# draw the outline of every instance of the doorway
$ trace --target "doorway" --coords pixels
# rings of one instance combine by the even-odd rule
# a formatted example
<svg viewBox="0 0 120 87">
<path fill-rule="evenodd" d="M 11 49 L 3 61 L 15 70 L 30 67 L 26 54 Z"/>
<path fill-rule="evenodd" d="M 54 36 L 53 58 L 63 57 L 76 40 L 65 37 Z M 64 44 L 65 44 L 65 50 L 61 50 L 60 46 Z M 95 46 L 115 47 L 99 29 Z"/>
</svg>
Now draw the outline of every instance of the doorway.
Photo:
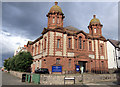
<svg viewBox="0 0 120 87">
<path fill-rule="evenodd" d="M 86 70 L 86 62 L 84 61 L 78 61 L 78 65 L 79 63 L 81 73 L 84 73 Z"/>
</svg>

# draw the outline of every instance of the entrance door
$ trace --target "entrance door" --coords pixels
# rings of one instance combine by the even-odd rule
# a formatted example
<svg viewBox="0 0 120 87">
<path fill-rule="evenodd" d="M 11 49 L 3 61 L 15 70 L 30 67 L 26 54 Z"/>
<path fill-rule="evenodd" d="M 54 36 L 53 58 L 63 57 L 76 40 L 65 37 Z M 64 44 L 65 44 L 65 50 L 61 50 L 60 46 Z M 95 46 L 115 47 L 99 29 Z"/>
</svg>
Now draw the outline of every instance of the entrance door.
<svg viewBox="0 0 120 87">
<path fill-rule="evenodd" d="M 85 64 L 86 66 L 86 62 L 82 61 L 78 61 L 78 65 L 79 63 L 81 73 L 84 73 L 86 71 Z"/>
</svg>

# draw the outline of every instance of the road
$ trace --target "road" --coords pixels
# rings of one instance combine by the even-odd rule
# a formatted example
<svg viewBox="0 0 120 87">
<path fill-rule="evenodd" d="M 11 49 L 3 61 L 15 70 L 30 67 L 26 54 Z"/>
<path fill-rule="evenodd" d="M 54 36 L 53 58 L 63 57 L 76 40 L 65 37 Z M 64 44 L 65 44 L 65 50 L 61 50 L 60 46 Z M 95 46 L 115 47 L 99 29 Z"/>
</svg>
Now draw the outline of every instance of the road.
<svg viewBox="0 0 120 87">
<path fill-rule="evenodd" d="M 10 74 L 11 73 L 2 72 L 2 85 L 32 85 L 32 83 L 22 82 L 21 83 L 21 79 Z"/>
<path fill-rule="evenodd" d="M 84 87 L 120 87 L 120 85 L 117 84 L 117 81 L 100 81 L 102 82 L 90 83 L 86 83 L 82 84 L 86 86 Z"/>
<path fill-rule="evenodd" d="M 114 87 L 119 86 L 120 87 L 120 86 L 119 84 L 118 86 L 116 81 L 105 81 L 103 82 L 90 83 L 86 83 L 85 85 L 95 85 L 99 86 L 100 85 L 108 87 Z"/>
</svg>

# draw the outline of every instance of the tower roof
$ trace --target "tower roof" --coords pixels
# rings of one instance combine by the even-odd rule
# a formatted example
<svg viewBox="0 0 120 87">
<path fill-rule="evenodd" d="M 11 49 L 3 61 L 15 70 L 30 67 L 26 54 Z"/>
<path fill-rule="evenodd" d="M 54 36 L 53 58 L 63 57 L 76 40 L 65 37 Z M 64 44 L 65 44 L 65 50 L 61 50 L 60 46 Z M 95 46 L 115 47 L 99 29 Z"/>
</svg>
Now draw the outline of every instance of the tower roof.
<svg viewBox="0 0 120 87">
<path fill-rule="evenodd" d="M 49 13 L 55 12 L 59 12 L 62 13 L 62 10 L 60 6 L 59 8 L 58 4 L 57 6 L 58 2 L 55 2 L 55 5 L 51 7 Z"/>
<path fill-rule="evenodd" d="M 101 24 L 99 19 L 96 18 L 96 15 L 93 15 L 93 20 L 92 18 L 90 22 L 91 26 L 93 24 Z"/>
</svg>

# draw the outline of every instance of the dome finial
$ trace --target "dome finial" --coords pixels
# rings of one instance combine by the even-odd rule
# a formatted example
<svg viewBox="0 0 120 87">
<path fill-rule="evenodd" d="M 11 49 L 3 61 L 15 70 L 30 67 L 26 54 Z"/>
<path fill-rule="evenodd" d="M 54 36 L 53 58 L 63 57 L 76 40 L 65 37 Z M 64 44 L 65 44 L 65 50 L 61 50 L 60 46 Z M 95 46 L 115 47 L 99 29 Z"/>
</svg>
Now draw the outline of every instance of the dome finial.
<svg viewBox="0 0 120 87">
<path fill-rule="evenodd" d="M 55 5 L 59 4 L 57 3 L 59 2 L 55 2 Z"/>
<path fill-rule="evenodd" d="M 93 15 L 93 18 L 96 18 L 96 15 Z"/>
</svg>

